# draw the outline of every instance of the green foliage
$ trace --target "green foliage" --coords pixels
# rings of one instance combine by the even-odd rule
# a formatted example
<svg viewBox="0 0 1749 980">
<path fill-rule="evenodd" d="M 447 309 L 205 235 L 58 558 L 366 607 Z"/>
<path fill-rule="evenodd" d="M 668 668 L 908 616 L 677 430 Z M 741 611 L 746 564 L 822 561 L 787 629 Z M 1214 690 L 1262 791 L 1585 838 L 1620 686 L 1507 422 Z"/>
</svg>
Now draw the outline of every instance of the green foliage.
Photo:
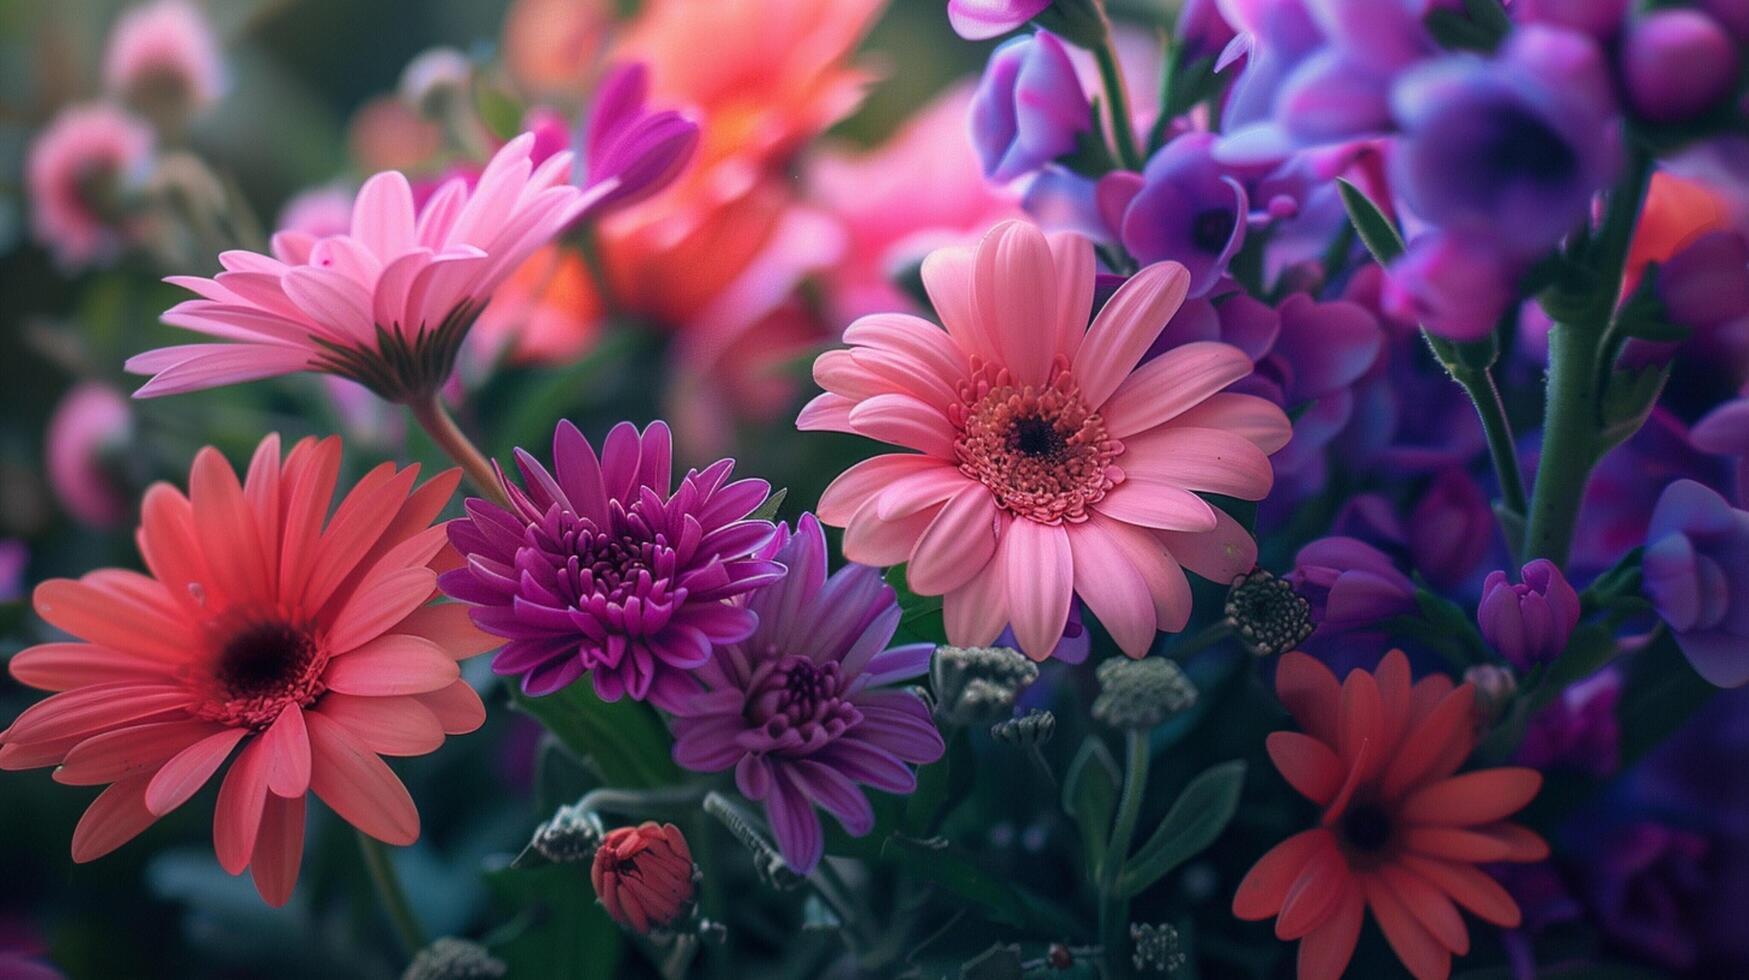
<svg viewBox="0 0 1749 980">
<path fill-rule="evenodd" d="M 1151 836 L 1128 861 L 1119 883 L 1121 893 L 1128 898 L 1138 895 L 1174 869 L 1210 846 L 1223 831 L 1236 813 L 1247 767 L 1243 760 L 1233 760 L 1206 769 L 1188 784 Z"/>
<path fill-rule="evenodd" d="M 650 706 L 628 699 L 606 703 L 596 696 L 589 682 L 574 683 L 557 692 L 536 699 L 513 689 L 513 706 L 537 719 L 567 750 L 596 770 L 608 785 L 640 789 L 678 782 L 679 770 L 669 755 L 670 737 Z"/>
<path fill-rule="evenodd" d="M 490 891 L 505 905 L 521 914 L 491 946 L 492 953 L 506 963 L 511 977 L 537 977 L 555 980 L 603 980 L 616 976 L 624 947 L 621 931 L 598 905 L 585 868 L 558 865 L 527 869 L 499 869 L 484 875 Z"/>
<path fill-rule="evenodd" d="M 1019 928 L 1040 929 L 1051 935 L 1070 935 L 1078 930 L 1077 924 L 1064 911 L 1007 879 L 984 869 L 964 850 L 939 839 L 921 840 L 894 834 L 882 843 L 881 857 L 900 866 L 907 874 L 939 885 L 957 896 L 981 907 L 993 921 Z"/>
<path fill-rule="evenodd" d="M 1098 735 L 1089 735 L 1083 743 L 1068 771 L 1063 790 L 1063 808 L 1073 819 L 1080 832 L 1087 869 L 1099 867 L 1103 859 L 1122 782 L 1121 770 L 1115 760 Z"/>
</svg>

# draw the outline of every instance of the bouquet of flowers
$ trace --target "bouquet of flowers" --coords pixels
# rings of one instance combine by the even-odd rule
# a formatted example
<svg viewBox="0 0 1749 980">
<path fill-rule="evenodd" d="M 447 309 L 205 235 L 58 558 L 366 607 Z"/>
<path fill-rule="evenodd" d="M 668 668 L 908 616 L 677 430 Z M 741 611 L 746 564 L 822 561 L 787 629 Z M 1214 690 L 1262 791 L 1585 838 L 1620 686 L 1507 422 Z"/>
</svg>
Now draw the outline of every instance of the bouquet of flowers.
<svg viewBox="0 0 1749 980">
<path fill-rule="evenodd" d="M 346 175 L 300 193 L 268 224 L 239 134 L 271 143 L 271 115 L 223 123 L 229 104 L 277 105 L 245 57 L 272 10 L 231 21 L 181 0 L 150 0 L 108 26 L 98 97 L 33 102 L 20 188 L 34 242 L 0 261 L 56 285 L 8 295 L 19 378 L 6 429 L 47 460 L 5 470 L 0 769 L 51 771 L 7 776 L 0 867 L 20 869 L 22 907 L 0 902 L 0 976 L 727 977 L 1714 977 L 1749 973 L 1739 914 L 1749 881 L 1749 704 L 1731 690 L 1749 683 L 1749 7 L 1738 0 L 948 0 L 646 0 L 641 4 L 516 0 L 495 47 L 427 49 L 352 118 Z M 981 77 L 892 109 L 885 138 L 847 138 L 920 64 L 987 58 Z M 46 6 L 22 30 L 53 35 L 60 14 Z"/>
</svg>

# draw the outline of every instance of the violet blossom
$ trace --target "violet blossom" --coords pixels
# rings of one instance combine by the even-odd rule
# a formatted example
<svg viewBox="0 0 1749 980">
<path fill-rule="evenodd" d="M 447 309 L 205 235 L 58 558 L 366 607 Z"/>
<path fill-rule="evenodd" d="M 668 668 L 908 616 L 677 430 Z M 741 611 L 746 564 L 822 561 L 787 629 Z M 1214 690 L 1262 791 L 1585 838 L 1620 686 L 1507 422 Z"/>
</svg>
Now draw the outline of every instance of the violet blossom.
<svg viewBox="0 0 1749 980">
<path fill-rule="evenodd" d="M 1581 608 L 1579 597 L 1558 566 L 1546 559 L 1536 559 L 1523 566 L 1518 584 L 1510 582 L 1505 571 L 1492 571 L 1485 579 L 1476 617 L 1483 636 L 1494 649 L 1521 671 L 1526 671 L 1538 664 L 1550 662 L 1563 651 L 1580 618 Z"/>
<path fill-rule="evenodd" d="M 972 140 L 984 172 L 993 181 L 1006 182 L 1036 171 L 1073 150 L 1080 135 L 1091 128 L 1091 108 L 1063 42 L 1045 30 L 1035 34 L 1011 39 L 993 52 L 973 100 L 971 111 Z"/>
<path fill-rule="evenodd" d="M 1734 687 L 1749 683 L 1749 512 L 1735 508 L 1716 492 L 1692 480 L 1679 480 L 1664 489 L 1653 512 L 1646 536 L 1646 550 L 1642 567 L 1645 590 L 1692 666 L 1705 680 L 1722 687 Z"/>
</svg>

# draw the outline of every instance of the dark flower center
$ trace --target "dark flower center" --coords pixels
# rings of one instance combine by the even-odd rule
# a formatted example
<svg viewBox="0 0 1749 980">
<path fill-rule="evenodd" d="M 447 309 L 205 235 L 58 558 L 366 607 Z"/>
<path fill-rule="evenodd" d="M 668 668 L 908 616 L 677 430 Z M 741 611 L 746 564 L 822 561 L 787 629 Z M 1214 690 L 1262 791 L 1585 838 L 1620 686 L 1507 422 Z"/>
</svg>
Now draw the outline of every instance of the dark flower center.
<svg viewBox="0 0 1749 980">
<path fill-rule="evenodd" d="M 1191 234 L 1193 244 L 1202 251 L 1217 254 L 1224 250 L 1236 224 L 1236 216 L 1231 210 L 1223 208 L 1214 208 L 1202 211 L 1193 219 Z"/>
<path fill-rule="evenodd" d="M 222 618 L 210 628 L 218 646 L 202 701 L 193 706 L 193 712 L 204 719 L 261 730 L 272 724 L 288 705 L 309 706 L 326 690 L 321 678 L 328 659 L 318 638 L 308 626 L 276 613 L 264 616 L 243 612 Z"/>
<path fill-rule="evenodd" d="M 1382 806 L 1372 803 L 1352 805 L 1340 820 L 1343 839 L 1355 850 L 1365 853 L 1377 853 L 1390 842 L 1392 835 L 1391 819 Z"/>
<path fill-rule="evenodd" d="M 1540 183 L 1552 183 L 1567 179 L 1577 167 L 1578 162 L 1572 147 L 1547 123 L 1533 114 L 1518 108 L 1504 108 L 1496 118 L 1496 135 L 1481 158 L 1503 179 L 1524 178 Z"/>
<path fill-rule="evenodd" d="M 1101 416 L 1087 405 L 1065 364 L 1059 359 L 1047 383 L 1019 385 L 1006 370 L 983 365 L 960 387 L 960 403 L 948 406 L 949 417 L 960 433 L 954 448 L 960 471 L 988 487 L 997 504 L 1015 515 L 1042 523 L 1086 520 L 1086 507 L 1102 498 L 1115 482 L 1111 462 L 1122 452 L 1122 443 L 1108 437 Z"/>
<path fill-rule="evenodd" d="M 263 622 L 247 627 L 229 640 L 222 651 L 215 676 L 233 696 L 246 698 L 267 695 L 281 690 L 295 681 L 314 654 L 314 644 L 304 631 L 284 622 Z"/>
<path fill-rule="evenodd" d="M 783 747 L 799 735 L 799 744 L 788 746 L 811 751 L 822 747 L 862 719 L 860 711 L 843 697 L 846 682 L 839 662 L 816 663 L 803 656 L 790 655 L 783 658 L 754 680 L 749 694 L 746 711 L 747 718 Z"/>
<path fill-rule="evenodd" d="M 1065 441 L 1049 421 L 1038 417 L 1016 419 L 1013 436 L 1016 447 L 1021 453 L 1034 458 L 1049 457 L 1061 452 L 1065 446 Z"/>
</svg>

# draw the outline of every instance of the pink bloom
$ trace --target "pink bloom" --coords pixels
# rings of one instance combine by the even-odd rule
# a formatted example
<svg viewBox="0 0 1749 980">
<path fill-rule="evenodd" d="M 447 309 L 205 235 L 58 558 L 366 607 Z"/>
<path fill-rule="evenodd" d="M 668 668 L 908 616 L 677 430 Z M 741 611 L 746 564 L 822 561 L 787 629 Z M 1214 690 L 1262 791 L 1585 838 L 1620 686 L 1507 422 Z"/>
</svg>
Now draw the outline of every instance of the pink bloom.
<svg viewBox="0 0 1749 980">
<path fill-rule="evenodd" d="M 149 165 L 154 141 L 149 128 L 126 112 L 106 104 L 86 104 L 63 109 L 33 143 L 28 154 L 26 178 L 34 234 L 39 241 L 52 249 L 63 266 L 74 267 L 112 260 L 127 234 L 120 198 L 127 186 L 142 179 Z"/>
<path fill-rule="evenodd" d="M 647 821 L 639 825 L 616 828 L 605 835 L 592 860 L 591 880 L 602 906 L 616 922 L 641 935 L 674 924 L 691 906 L 695 890 L 694 880 L 695 868 L 684 834 L 674 825 Z"/>
<path fill-rule="evenodd" d="M 448 735 L 471 732 L 485 720 L 482 701 L 459 675 L 457 661 L 490 649 L 496 641 L 473 629 L 460 605 L 433 605 L 438 566 L 451 559 L 442 527 L 431 527 L 460 479 L 453 469 L 416 488 L 417 468 L 383 464 L 365 476 L 328 517 L 342 456 L 339 439 L 303 440 L 282 460 L 278 436 L 263 439 L 241 484 L 225 458 L 209 446 L 196 456 L 187 495 L 164 483 L 147 491 L 138 539 L 148 574 L 112 568 L 42 583 L 33 594 L 37 614 L 77 641 L 40 644 L 12 657 L 9 671 L 22 684 L 57 693 L 25 710 L 0 736 L 0 770 L 55 766 L 55 781 L 76 786 L 105 786 L 73 832 L 72 857 L 82 863 L 110 853 L 186 802 L 232 760 L 217 793 L 213 843 L 221 866 L 235 875 L 251 867 L 257 888 L 269 905 L 283 905 L 294 890 L 303 844 L 306 794 L 312 792 L 358 830 L 391 844 L 409 845 L 419 834 L 419 814 L 405 788 L 381 758 L 434 752 Z"/>
<path fill-rule="evenodd" d="M 122 395 L 104 384 L 85 382 L 73 387 L 57 406 L 48 426 L 46 469 L 51 486 L 65 510 L 83 523 L 99 527 L 119 525 L 128 516 L 131 506 L 113 468 L 114 457 L 129 441 L 131 425 L 128 403 Z"/>
<path fill-rule="evenodd" d="M 1186 296 L 1189 275 L 1174 261 L 1148 266 L 1122 285 L 1089 326 L 1096 265 L 1090 242 L 1072 233 L 1046 234 L 1020 221 L 994 228 L 977 247 L 938 249 L 923 263 L 923 281 L 946 329 L 901 313 L 863 317 L 844 333 L 852 349 L 826 352 L 815 362 L 814 377 L 826 391 L 803 409 L 798 427 L 850 432 L 917 451 L 874 457 L 847 470 L 824 492 L 820 520 L 846 528 L 843 551 L 850 561 L 879 566 L 907 563 L 908 585 L 919 594 L 944 596 L 947 634 L 955 645 L 988 645 L 1010 621 L 1022 650 L 1042 660 L 1062 636 L 1074 594 L 1131 656 L 1144 656 L 1158 630 L 1180 631 L 1192 611 L 1186 568 L 1221 583 L 1254 566 L 1256 544 L 1239 524 L 1197 495 L 1209 492 L 1257 501 L 1268 493 L 1273 477 L 1267 454 L 1281 448 L 1291 433 L 1285 413 L 1262 398 L 1220 391 L 1252 371 L 1250 359 L 1229 344 L 1189 343 L 1137 364 Z"/>
<path fill-rule="evenodd" d="M 446 182 L 416 213 L 409 180 L 396 170 L 378 174 L 364 184 L 352 209 L 351 233 L 320 238 L 302 232 L 282 231 L 273 237 L 272 256 L 234 250 L 219 257 L 226 270 L 213 279 L 177 275 L 168 280 L 200 295 L 170 309 L 164 322 L 223 339 L 223 343 L 193 344 L 150 351 L 128 360 L 129 371 L 155 375 L 135 395 L 141 397 L 171 394 L 308 370 L 340 375 L 364 384 L 387 400 L 408 401 L 430 396 L 448 378 L 461 343 L 495 287 L 527 257 L 619 186 L 612 178 L 583 191 L 566 183 L 572 155 L 558 152 L 537 167 L 529 160 L 534 138 L 524 133 L 497 152 L 472 188 L 460 177 Z"/>
<path fill-rule="evenodd" d="M 277 230 L 303 233 L 317 239 L 347 234 L 351 227 L 351 219 L 355 198 L 351 191 L 334 183 L 304 190 L 291 198 L 279 212 Z"/>
<path fill-rule="evenodd" d="M 160 0 L 126 10 L 118 19 L 109 37 L 103 68 L 106 91 L 155 118 L 178 118 L 212 104 L 222 92 L 224 81 L 217 41 L 209 23 L 197 8 L 185 0 Z"/>
<path fill-rule="evenodd" d="M 893 281 L 916 265 L 929 251 L 942 246 L 975 243 L 983 231 L 1002 219 L 1020 216 L 1017 199 L 985 181 L 965 129 L 973 88 L 961 84 L 934 100 L 883 145 L 857 155 L 841 150 L 816 155 L 807 173 L 813 196 L 844 225 L 847 254 L 823 273 L 833 323 L 840 324 L 870 313 L 910 308 L 915 304 Z"/>
</svg>

